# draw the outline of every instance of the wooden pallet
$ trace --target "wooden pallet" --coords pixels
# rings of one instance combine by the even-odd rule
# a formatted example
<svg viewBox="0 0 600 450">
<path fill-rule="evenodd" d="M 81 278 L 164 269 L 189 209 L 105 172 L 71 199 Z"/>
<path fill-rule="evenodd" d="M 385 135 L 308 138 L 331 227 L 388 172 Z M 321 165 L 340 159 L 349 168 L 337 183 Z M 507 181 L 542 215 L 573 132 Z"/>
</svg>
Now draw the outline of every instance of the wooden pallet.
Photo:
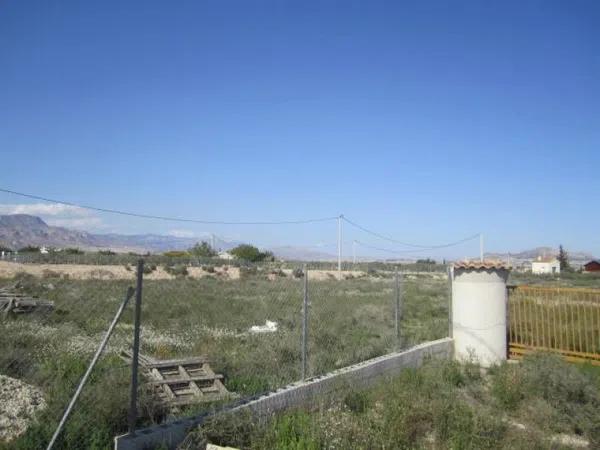
<svg viewBox="0 0 600 450">
<path fill-rule="evenodd" d="M 164 403 L 172 407 L 183 406 L 203 402 L 210 402 L 220 400 L 230 395 L 222 382 L 223 376 L 213 372 L 206 357 L 197 357 L 181 359 L 163 360 L 158 360 L 140 354 L 140 365 L 145 371 L 149 380 L 147 385 L 157 396 Z M 131 361 L 131 353 L 125 352 L 123 356 Z"/>
<path fill-rule="evenodd" d="M 10 313 L 18 314 L 29 313 L 36 311 L 47 312 L 51 311 L 54 307 L 54 302 L 40 299 L 35 297 L 22 294 L 6 288 L 0 288 L 0 313 L 7 315 Z"/>
</svg>

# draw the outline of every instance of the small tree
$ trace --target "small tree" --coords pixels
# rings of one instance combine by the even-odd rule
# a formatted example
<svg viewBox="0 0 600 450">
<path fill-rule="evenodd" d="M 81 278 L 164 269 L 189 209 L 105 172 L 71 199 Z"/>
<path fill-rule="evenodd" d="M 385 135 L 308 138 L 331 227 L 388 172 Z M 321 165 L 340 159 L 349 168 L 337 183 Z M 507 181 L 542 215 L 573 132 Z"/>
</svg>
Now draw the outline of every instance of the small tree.
<svg viewBox="0 0 600 450">
<path fill-rule="evenodd" d="M 274 255 L 270 252 L 261 252 L 257 247 L 247 244 L 242 244 L 228 251 L 230 254 L 239 259 L 242 259 L 251 262 L 258 262 L 267 260 L 272 262 L 274 259 Z"/>
<path fill-rule="evenodd" d="M 39 246 L 35 246 L 29 245 L 24 247 L 23 247 L 18 250 L 21 253 L 27 253 L 40 252 L 40 248 Z"/>
<path fill-rule="evenodd" d="M 71 255 L 81 255 L 85 253 L 80 249 L 76 247 L 72 247 L 70 248 L 66 248 L 62 251 L 64 251 L 64 253 Z"/>
<path fill-rule="evenodd" d="M 187 251 L 191 254 L 198 257 L 213 257 L 217 256 L 217 252 L 210 246 L 208 242 L 202 241 L 201 243 L 197 243 L 191 248 Z"/>
<path fill-rule="evenodd" d="M 418 264 L 429 264 L 431 265 L 436 264 L 436 261 L 430 258 L 425 258 L 427 259 L 419 259 L 415 262 Z"/>
<path fill-rule="evenodd" d="M 562 245 L 560 245 L 559 248 L 558 260 L 560 265 L 560 270 L 563 271 L 570 271 L 571 269 L 569 262 L 568 252 L 564 249 Z"/>
</svg>

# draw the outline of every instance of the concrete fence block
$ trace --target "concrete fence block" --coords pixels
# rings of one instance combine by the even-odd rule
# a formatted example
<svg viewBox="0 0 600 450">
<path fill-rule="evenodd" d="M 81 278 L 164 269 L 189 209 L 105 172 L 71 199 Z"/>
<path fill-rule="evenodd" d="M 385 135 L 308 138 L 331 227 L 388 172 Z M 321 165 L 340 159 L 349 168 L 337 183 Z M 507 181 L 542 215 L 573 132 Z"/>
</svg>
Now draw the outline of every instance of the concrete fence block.
<svg viewBox="0 0 600 450">
<path fill-rule="evenodd" d="M 324 396 L 345 388 L 349 385 L 356 389 L 362 389 L 370 387 L 386 378 L 395 376 L 407 368 L 418 368 L 427 358 L 448 359 L 452 356 L 453 341 L 450 337 L 439 340 L 423 343 L 401 352 L 396 352 L 337 370 L 322 376 L 289 385 L 274 392 L 242 403 L 220 412 L 222 414 L 250 413 L 258 418 L 267 418 L 283 410 L 317 405 Z M 176 448 L 193 428 L 202 424 L 211 415 L 202 415 L 174 421 L 166 424 L 139 430 L 132 434 L 115 437 L 115 450 L 139 450 L 161 446 L 171 449 Z"/>
</svg>

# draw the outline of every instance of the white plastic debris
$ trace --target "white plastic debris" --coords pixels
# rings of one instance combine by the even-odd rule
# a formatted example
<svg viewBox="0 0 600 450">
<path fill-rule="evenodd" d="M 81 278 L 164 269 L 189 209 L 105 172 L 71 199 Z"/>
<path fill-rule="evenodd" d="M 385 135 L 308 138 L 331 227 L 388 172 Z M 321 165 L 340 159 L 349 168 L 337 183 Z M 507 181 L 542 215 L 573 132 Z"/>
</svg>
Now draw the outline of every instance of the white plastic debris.
<svg viewBox="0 0 600 450">
<path fill-rule="evenodd" d="M 252 333 L 270 333 L 275 332 L 278 330 L 278 326 L 277 322 L 266 320 L 265 325 L 257 325 L 250 327 L 249 331 Z"/>
</svg>

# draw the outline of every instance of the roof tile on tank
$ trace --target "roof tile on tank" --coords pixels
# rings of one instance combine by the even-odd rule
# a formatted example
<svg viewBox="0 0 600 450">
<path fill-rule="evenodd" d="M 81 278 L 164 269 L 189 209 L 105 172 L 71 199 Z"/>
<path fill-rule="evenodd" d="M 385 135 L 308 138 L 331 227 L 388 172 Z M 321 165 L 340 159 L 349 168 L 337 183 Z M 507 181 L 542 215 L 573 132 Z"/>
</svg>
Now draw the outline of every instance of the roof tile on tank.
<svg viewBox="0 0 600 450">
<path fill-rule="evenodd" d="M 486 260 L 482 261 L 476 260 L 465 260 L 463 261 L 458 261 L 453 264 L 454 269 L 492 269 L 499 269 L 510 270 L 511 266 L 502 261 L 496 260 Z"/>
</svg>

